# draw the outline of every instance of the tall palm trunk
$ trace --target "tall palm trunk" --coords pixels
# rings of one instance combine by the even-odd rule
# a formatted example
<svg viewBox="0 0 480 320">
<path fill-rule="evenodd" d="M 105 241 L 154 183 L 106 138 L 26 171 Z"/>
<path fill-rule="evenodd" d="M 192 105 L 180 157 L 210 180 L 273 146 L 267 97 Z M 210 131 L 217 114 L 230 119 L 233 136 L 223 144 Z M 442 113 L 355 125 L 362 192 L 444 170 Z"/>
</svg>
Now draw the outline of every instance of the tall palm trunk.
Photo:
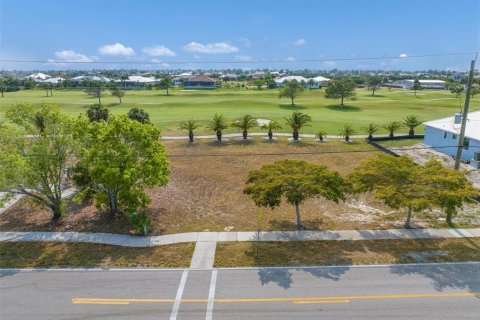
<svg viewBox="0 0 480 320">
<path fill-rule="evenodd" d="M 294 129 L 293 134 L 293 139 L 294 141 L 298 141 L 299 139 L 299 133 L 298 129 Z"/>
</svg>

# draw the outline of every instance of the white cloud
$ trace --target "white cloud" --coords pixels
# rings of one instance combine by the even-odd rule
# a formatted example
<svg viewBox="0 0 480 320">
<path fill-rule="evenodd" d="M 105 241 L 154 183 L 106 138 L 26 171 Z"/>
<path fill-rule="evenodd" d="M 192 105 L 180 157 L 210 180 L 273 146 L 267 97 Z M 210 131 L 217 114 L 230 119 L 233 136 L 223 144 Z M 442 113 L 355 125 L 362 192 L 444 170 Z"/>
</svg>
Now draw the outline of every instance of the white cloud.
<svg viewBox="0 0 480 320">
<path fill-rule="evenodd" d="M 58 61 L 63 62 L 91 62 L 94 60 L 93 59 L 83 54 L 78 53 L 72 50 L 65 50 L 61 51 L 58 51 L 54 53 L 56 59 L 51 59 L 47 60 L 50 62 L 54 62 Z"/>
<path fill-rule="evenodd" d="M 293 57 L 290 56 L 285 59 L 287 61 L 295 61 L 297 60 Z"/>
<path fill-rule="evenodd" d="M 236 55 L 235 58 L 236 60 L 241 61 L 250 61 L 253 59 L 249 56 L 243 55 Z"/>
<path fill-rule="evenodd" d="M 150 60 L 150 62 L 155 63 L 161 63 L 161 60 L 154 58 Z"/>
<path fill-rule="evenodd" d="M 403 53 L 398 56 L 401 58 L 406 58 L 409 56 L 405 53 Z"/>
<path fill-rule="evenodd" d="M 252 45 L 250 39 L 249 39 L 245 37 L 241 37 L 239 40 L 240 43 L 244 46 L 248 48 L 250 48 Z"/>
<path fill-rule="evenodd" d="M 228 44 L 224 42 L 215 43 L 211 44 L 204 44 L 198 43 L 194 41 L 182 47 L 184 51 L 191 52 L 209 54 L 216 54 L 235 53 L 239 51 L 238 48 Z"/>
<path fill-rule="evenodd" d="M 293 43 L 294 46 L 302 46 L 306 44 L 306 40 L 302 38 L 295 40 Z"/>
<path fill-rule="evenodd" d="M 119 43 L 114 43 L 116 44 L 109 45 L 105 45 L 99 48 L 98 52 L 103 55 L 118 56 L 134 56 L 135 52 L 133 48 L 124 46 L 123 44 Z"/>
<path fill-rule="evenodd" d="M 164 46 L 160 45 L 156 45 L 151 47 L 146 47 L 142 49 L 142 52 L 150 56 L 156 56 L 154 57 L 161 56 L 170 56 L 168 57 L 176 56 L 176 53 L 170 49 Z"/>
</svg>

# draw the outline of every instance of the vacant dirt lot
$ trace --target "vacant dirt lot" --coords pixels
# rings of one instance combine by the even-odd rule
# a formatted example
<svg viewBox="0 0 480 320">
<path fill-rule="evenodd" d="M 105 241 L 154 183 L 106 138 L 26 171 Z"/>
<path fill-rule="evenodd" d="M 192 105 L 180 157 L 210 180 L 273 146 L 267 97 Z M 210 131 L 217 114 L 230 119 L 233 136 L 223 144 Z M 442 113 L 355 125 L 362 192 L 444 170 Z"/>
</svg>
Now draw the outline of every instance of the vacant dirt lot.
<svg viewBox="0 0 480 320">
<path fill-rule="evenodd" d="M 191 231 L 256 230 L 293 230 L 295 226 L 294 208 L 285 203 L 274 210 L 263 208 L 259 210 L 250 199 L 242 192 L 248 172 L 261 166 L 284 158 L 305 160 L 317 164 L 323 164 L 345 176 L 360 162 L 374 155 L 377 151 L 370 146 L 360 141 L 348 144 L 337 140 L 319 144 L 308 138 L 299 143 L 290 143 L 285 138 L 271 144 L 259 137 L 246 143 L 234 139 L 220 144 L 210 141 L 202 141 L 190 146 L 182 141 L 168 141 L 164 143 L 169 153 L 172 172 L 169 183 L 166 187 L 153 189 L 148 191 L 152 198 L 152 202 L 148 209 L 154 223 L 153 234 L 160 234 Z M 363 195 L 358 198 L 350 198 L 345 202 L 339 204 L 319 198 L 306 201 L 301 207 L 302 220 L 308 229 L 383 229 L 403 226 L 404 212 L 393 211 L 371 197 Z M 113 219 L 104 213 L 99 213 L 91 203 L 73 204 L 69 207 L 69 213 L 57 226 L 50 223 L 51 214 L 23 199 L 0 216 L 0 230 L 58 230 L 132 233 L 131 227 L 126 216 Z M 442 212 L 431 214 L 419 214 L 414 217 L 417 226 L 445 226 Z M 480 225 L 478 208 L 468 208 L 465 214 L 459 214 L 457 221 L 460 226 Z M 260 226 L 256 223 L 260 220 Z"/>
</svg>

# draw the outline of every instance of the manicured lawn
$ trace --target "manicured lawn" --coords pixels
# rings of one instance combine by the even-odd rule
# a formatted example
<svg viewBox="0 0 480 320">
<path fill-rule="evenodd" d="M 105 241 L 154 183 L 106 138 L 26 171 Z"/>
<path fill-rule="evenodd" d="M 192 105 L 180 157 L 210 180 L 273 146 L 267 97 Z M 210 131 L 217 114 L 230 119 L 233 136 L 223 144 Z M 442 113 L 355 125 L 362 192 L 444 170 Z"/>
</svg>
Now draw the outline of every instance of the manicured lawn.
<svg viewBox="0 0 480 320">
<path fill-rule="evenodd" d="M 194 243 L 187 243 L 147 248 L 131 248 L 107 245 L 80 243 L 43 243 L 37 242 L 23 243 L 19 242 L 15 243 L 10 243 L 2 242 L 0 245 L 0 267 L 3 268 L 76 267 L 99 267 L 103 268 L 122 267 L 189 267 L 194 248 Z"/>
<path fill-rule="evenodd" d="M 152 122 L 163 130 L 163 135 L 178 134 L 178 122 L 189 118 L 193 118 L 204 122 L 211 118 L 214 113 L 224 113 L 228 118 L 235 119 L 248 112 L 255 117 L 277 120 L 284 124 L 283 117 L 291 114 L 292 110 L 299 110 L 308 114 L 313 118 L 313 124 L 301 131 L 305 133 L 316 133 L 321 127 L 331 134 L 336 134 L 345 123 L 351 123 L 361 134 L 368 123 L 374 122 L 380 125 L 393 120 L 400 120 L 410 114 L 416 114 L 422 120 L 429 120 L 452 115 L 459 110 L 460 100 L 447 91 L 422 91 L 415 97 L 409 90 L 380 90 L 376 96 L 371 96 L 369 91 L 358 89 L 356 100 L 346 100 L 347 106 L 343 109 L 338 106 L 339 101 L 324 98 L 324 89 L 307 91 L 296 100 L 297 106 L 292 107 L 287 99 L 278 99 L 278 90 L 274 89 L 255 90 L 249 89 L 220 89 L 212 91 L 183 91 L 175 88 L 168 97 L 164 91 L 127 91 L 122 104 L 106 90 L 102 103 L 110 108 L 113 114 L 126 114 L 131 107 L 143 107 L 150 115 Z M 23 102 L 38 104 L 42 102 L 50 102 L 60 106 L 62 110 L 73 116 L 84 113 L 90 105 L 96 103 L 96 98 L 90 97 L 80 90 L 54 90 L 54 97 L 46 97 L 44 90 L 25 90 L 17 92 L 6 93 L 4 98 L 0 98 L 0 120 L 4 115 L 4 111 L 13 104 Z M 480 110 L 480 98 L 475 97 L 471 102 L 471 111 Z M 197 133 L 207 133 L 202 127 Z M 233 128 L 225 132 L 234 132 Z M 424 131 L 419 127 L 418 133 Z M 282 131 L 289 131 L 287 127 Z"/>
<path fill-rule="evenodd" d="M 338 265 L 363 264 L 382 264 L 428 262 L 473 261 L 480 261 L 480 238 L 473 238 L 469 239 L 430 239 L 408 240 L 377 240 L 355 241 L 311 241 L 305 242 L 301 241 L 293 242 L 241 242 L 219 243 L 216 250 L 215 267 L 225 267 L 274 266 Z"/>
</svg>

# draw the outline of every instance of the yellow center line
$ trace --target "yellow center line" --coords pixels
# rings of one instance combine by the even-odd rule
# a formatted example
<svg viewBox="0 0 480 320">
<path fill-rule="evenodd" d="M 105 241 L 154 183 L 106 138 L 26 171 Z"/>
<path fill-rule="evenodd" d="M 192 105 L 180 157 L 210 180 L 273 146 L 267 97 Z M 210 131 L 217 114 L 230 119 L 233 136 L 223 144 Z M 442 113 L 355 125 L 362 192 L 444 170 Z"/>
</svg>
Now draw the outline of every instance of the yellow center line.
<svg viewBox="0 0 480 320">
<path fill-rule="evenodd" d="M 294 301 L 291 303 L 298 304 L 326 304 L 343 303 L 347 303 L 351 301 L 349 300 L 310 300 L 308 301 Z"/>
<path fill-rule="evenodd" d="M 346 302 L 353 300 L 384 299 L 404 299 L 427 298 L 466 297 L 480 297 L 480 292 L 475 293 L 442 293 L 420 294 L 406 294 L 386 295 L 342 296 L 320 297 L 289 297 L 267 298 L 220 298 L 214 299 L 214 302 L 219 303 L 238 303 L 273 302 L 290 302 L 303 304 L 308 303 L 340 303 L 337 301 Z M 173 303 L 175 299 L 156 299 L 102 298 L 74 298 L 71 300 L 73 304 L 118 304 L 141 303 Z M 181 302 L 188 303 L 207 303 L 208 299 L 182 299 Z"/>
</svg>

